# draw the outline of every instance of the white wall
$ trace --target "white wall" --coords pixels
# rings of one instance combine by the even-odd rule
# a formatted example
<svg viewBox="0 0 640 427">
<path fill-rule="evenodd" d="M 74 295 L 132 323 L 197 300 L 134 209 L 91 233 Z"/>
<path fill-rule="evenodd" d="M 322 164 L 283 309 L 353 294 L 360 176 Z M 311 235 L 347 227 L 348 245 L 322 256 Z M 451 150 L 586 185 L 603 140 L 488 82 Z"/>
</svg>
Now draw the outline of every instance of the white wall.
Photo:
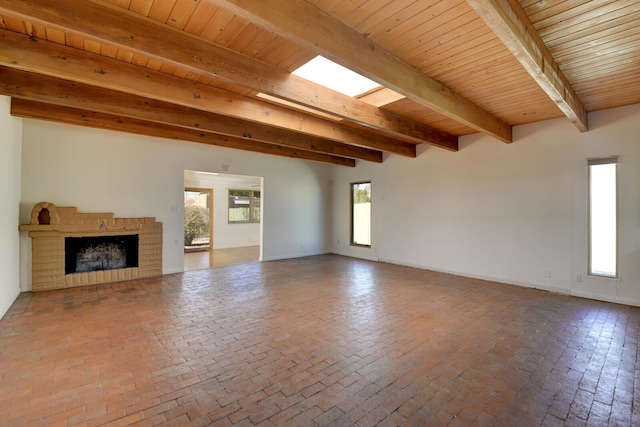
<svg viewBox="0 0 640 427">
<path fill-rule="evenodd" d="M 228 165 L 228 174 L 264 176 L 263 220 L 264 224 L 263 260 L 268 260 L 324 253 L 329 250 L 330 166 L 322 164 L 221 148 L 199 144 L 160 139 L 24 119 L 23 141 L 22 194 L 20 205 L 20 220 L 27 223 L 33 204 L 46 200 L 60 206 L 76 206 L 82 212 L 112 212 L 118 217 L 134 217 L 153 216 L 164 225 L 163 260 L 163 273 L 183 271 L 183 208 L 184 170 L 196 170 L 210 172 L 222 172 L 222 165 Z M 25 290 L 30 288 L 29 262 L 30 250 L 22 250 L 21 255 L 21 285 Z M 25 249 L 30 246 L 29 238 L 22 232 L 21 241 Z"/>
<path fill-rule="evenodd" d="M 514 128 L 514 144 L 504 144 L 480 134 L 461 138 L 459 152 L 455 153 L 422 145 L 417 160 L 388 155 L 382 165 L 359 161 L 356 169 L 339 167 L 192 144 L 29 120 L 23 123 L 22 194 L 20 201 L 20 223 L 26 222 L 33 204 L 47 200 L 60 205 L 74 205 L 85 212 L 110 211 L 121 217 L 154 216 L 164 223 L 164 272 L 182 271 L 182 195 L 185 169 L 223 173 L 221 165 L 229 165 L 229 174 L 264 176 L 264 260 L 268 260 L 322 253 L 332 249 L 336 253 L 415 266 L 612 301 L 640 305 L 640 146 L 636 141 L 640 131 L 640 105 L 590 113 L 590 132 L 580 133 L 565 118 Z M 620 281 L 587 276 L 586 158 L 619 155 L 620 201 Z M 10 215 L 20 184 L 20 120 L 8 117 L 8 98 L 0 98 L 2 167 L 3 203 Z M 373 183 L 373 247 L 369 249 L 349 247 L 349 182 L 371 179 Z M 0 217 L 2 262 L 7 263 L 1 286 L 8 284 L 9 294 L 0 288 L 0 303 L 8 307 L 15 297 L 15 243 L 11 243 L 11 233 L 16 233 L 16 219 Z M 20 280 L 23 290 L 29 289 L 29 238 L 21 232 Z M 576 273 L 582 275 L 583 282 L 575 282 Z M 543 277 L 546 269 L 551 270 L 551 278 Z"/>
<path fill-rule="evenodd" d="M 19 223 L 18 210 L 20 199 L 21 177 L 21 152 L 22 130 L 22 119 L 10 117 L 10 97 L 0 96 L 0 231 L 0 318 L 4 315 L 19 294 L 19 236 L 18 227 Z"/>
<path fill-rule="evenodd" d="M 218 175 L 204 174 L 188 170 L 185 174 L 185 186 L 200 188 L 212 189 L 214 201 L 213 206 L 213 226 L 213 249 L 220 249 L 260 245 L 260 223 L 243 223 L 229 224 L 228 219 L 228 207 L 229 203 L 228 194 L 229 189 L 250 190 L 261 190 L 261 177 L 245 177 L 236 175 L 222 174 Z"/>
<path fill-rule="evenodd" d="M 381 166 L 359 162 L 355 169 L 333 168 L 333 251 L 342 254 L 392 262 L 515 284 L 565 292 L 597 299 L 640 305 L 640 143 L 640 105 L 590 113 L 590 132 L 580 133 L 566 118 L 514 128 L 514 144 L 505 144 L 480 134 L 460 138 L 460 151 L 456 153 L 424 146 L 415 160 L 390 155 Z M 619 188 L 620 280 L 587 276 L 587 158 L 619 155 Z M 372 249 L 349 247 L 349 182 L 372 180 L 373 224 Z M 551 270 L 551 277 L 545 279 L 544 270 Z M 576 274 L 582 275 L 582 282 L 576 282 Z"/>
</svg>

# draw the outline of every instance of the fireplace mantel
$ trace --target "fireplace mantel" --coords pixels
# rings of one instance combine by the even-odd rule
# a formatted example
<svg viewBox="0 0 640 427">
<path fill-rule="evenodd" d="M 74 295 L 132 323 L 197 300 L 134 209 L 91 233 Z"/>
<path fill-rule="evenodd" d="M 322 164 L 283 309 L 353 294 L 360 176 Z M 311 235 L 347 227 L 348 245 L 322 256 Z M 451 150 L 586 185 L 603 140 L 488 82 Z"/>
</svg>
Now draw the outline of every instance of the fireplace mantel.
<svg viewBox="0 0 640 427">
<path fill-rule="evenodd" d="M 79 213 L 76 207 L 59 207 L 49 202 L 42 202 L 35 205 L 32 210 L 29 224 L 20 225 L 20 231 L 27 231 L 32 239 L 32 291 L 39 291 L 114 282 L 159 276 L 162 275 L 162 224 L 151 217 L 139 218 L 115 218 L 113 213 Z M 138 267 L 65 274 L 65 238 L 70 237 L 90 237 L 134 235 L 138 235 Z"/>
</svg>

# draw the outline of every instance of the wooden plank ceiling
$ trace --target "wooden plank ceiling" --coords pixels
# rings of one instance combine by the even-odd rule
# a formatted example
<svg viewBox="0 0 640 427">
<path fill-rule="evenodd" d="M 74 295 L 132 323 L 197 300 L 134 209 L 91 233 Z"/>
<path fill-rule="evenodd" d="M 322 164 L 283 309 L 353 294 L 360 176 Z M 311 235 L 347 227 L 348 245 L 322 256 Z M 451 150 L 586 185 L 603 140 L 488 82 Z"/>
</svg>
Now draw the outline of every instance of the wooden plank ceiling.
<svg viewBox="0 0 640 427">
<path fill-rule="evenodd" d="M 354 167 L 357 161 L 382 162 L 386 155 L 416 156 L 416 144 L 429 144 L 440 149 L 458 151 L 458 137 L 480 131 L 494 137 L 497 143 L 511 143 L 513 126 L 565 116 L 581 132 L 588 131 L 587 112 L 640 102 L 640 0 L 252 0 L 0 0 L 0 93 L 11 96 L 13 115 L 203 143 Z M 294 76 L 290 72 L 320 54 L 377 82 L 381 87 L 354 99 Z"/>
</svg>

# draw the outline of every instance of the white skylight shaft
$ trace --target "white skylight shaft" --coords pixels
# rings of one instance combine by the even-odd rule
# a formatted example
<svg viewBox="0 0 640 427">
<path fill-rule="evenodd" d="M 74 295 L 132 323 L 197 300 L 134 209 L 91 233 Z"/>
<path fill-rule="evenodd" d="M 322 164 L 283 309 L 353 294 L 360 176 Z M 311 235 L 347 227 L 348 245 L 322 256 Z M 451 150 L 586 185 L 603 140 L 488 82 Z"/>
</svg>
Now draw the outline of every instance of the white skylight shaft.
<svg viewBox="0 0 640 427">
<path fill-rule="evenodd" d="M 360 95 L 380 86 L 379 84 L 348 69 L 321 56 L 318 56 L 313 59 L 293 72 L 293 74 L 328 88 L 353 97 Z"/>
</svg>

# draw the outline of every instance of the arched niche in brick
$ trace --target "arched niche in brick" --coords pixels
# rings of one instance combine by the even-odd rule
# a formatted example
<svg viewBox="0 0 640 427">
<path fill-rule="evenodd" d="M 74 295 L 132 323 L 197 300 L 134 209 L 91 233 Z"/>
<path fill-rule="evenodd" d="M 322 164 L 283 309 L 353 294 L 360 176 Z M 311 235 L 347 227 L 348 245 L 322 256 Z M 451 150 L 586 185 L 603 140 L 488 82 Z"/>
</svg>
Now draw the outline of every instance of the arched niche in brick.
<svg viewBox="0 0 640 427">
<path fill-rule="evenodd" d="M 60 225 L 60 220 L 56 205 L 52 203 L 48 202 L 41 202 L 36 204 L 32 210 L 31 214 L 30 225 Z"/>
</svg>

